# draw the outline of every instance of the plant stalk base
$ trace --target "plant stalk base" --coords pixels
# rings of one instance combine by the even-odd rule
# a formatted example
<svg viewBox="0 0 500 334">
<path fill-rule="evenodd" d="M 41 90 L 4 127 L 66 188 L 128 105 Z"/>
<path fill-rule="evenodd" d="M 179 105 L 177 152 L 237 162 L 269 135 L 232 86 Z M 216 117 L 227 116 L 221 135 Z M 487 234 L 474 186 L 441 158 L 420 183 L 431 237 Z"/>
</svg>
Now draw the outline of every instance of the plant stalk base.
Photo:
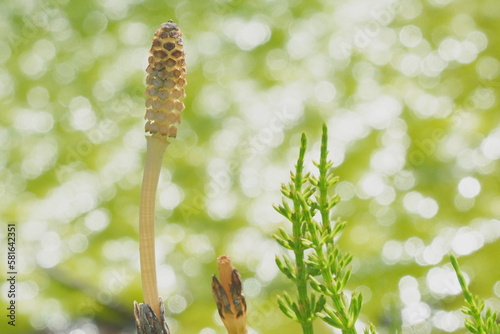
<svg viewBox="0 0 500 334">
<path fill-rule="evenodd" d="M 134 312 L 136 325 L 138 334 L 170 334 L 170 332 L 164 317 L 164 306 L 163 302 L 161 298 L 159 298 L 160 316 L 159 320 L 156 315 L 148 304 L 144 303 L 138 303 L 134 301 Z"/>
</svg>

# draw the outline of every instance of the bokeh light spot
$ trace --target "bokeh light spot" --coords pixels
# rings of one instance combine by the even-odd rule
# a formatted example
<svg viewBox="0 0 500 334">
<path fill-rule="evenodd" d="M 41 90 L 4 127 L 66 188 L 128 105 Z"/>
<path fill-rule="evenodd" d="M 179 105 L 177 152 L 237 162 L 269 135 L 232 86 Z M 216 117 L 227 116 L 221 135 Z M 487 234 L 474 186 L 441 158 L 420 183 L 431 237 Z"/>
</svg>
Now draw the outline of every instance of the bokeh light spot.
<svg viewBox="0 0 500 334">
<path fill-rule="evenodd" d="M 467 255 L 483 247 L 484 243 L 484 239 L 482 235 L 478 232 L 467 228 L 463 228 L 458 231 L 457 235 L 453 238 L 452 243 L 452 251 L 458 255 Z"/>
<path fill-rule="evenodd" d="M 435 327 L 443 330 L 447 332 L 454 332 L 458 329 L 462 327 L 464 317 L 462 313 L 458 311 L 453 311 L 449 312 L 440 310 L 435 313 L 432 319 L 432 321 Z"/>
<path fill-rule="evenodd" d="M 434 199 L 430 198 L 424 198 L 419 204 L 418 208 L 418 212 L 423 218 L 427 218 L 428 219 L 433 217 L 437 214 L 439 207 L 437 203 Z"/>
<path fill-rule="evenodd" d="M 90 212 L 86 215 L 84 219 L 85 225 L 90 231 L 97 232 L 104 230 L 109 224 L 110 222 L 110 214 L 108 210 L 104 209 L 97 209 Z"/>
<path fill-rule="evenodd" d="M 25 131 L 40 133 L 44 133 L 48 132 L 52 129 L 54 122 L 53 116 L 49 113 L 44 111 L 40 111 L 28 110 L 25 109 L 21 110 L 17 110 L 14 120 L 14 125 L 17 129 Z"/>
<path fill-rule="evenodd" d="M 247 51 L 251 50 L 260 45 L 266 43 L 269 39 L 271 35 L 271 31 L 268 25 L 262 22 L 255 20 L 247 22 L 237 19 L 230 19 L 226 24 L 225 32 L 233 38 L 237 46 L 243 50 Z"/>
<path fill-rule="evenodd" d="M 431 268 L 427 274 L 426 279 L 427 285 L 432 292 L 442 297 L 448 295 L 455 295 L 460 293 L 461 289 L 457 278 L 455 273 L 451 267 L 447 266 L 445 267 L 439 267 Z"/>
<path fill-rule="evenodd" d="M 88 238 L 85 235 L 81 234 L 76 234 L 72 236 L 71 236 L 68 241 L 68 245 L 70 249 L 73 253 L 80 253 L 86 250 L 89 244 Z"/>
<path fill-rule="evenodd" d="M 106 29 L 108 22 L 106 15 L 100 11 L 93 11 L 86 15 L 84 22 L 83 23 L 83 27 L 84 31 L 88 34 L 97 34 L 101 33 Z"/>
<path fill-rule="evenodd" d="M 243 281 L 243 289 L 245 293 L 246 296 L 251 297 L 255 297 L 259 295 L 261 291 L 262 285 L 259 280 L 258 280 L 254 278 L 249 278 Z"/>
<path fill-rule="evenodd" d="M 168 299 L 167 306 L 170 311 L 171 312 L 175 314 L 180 313 L 185 310 L 187 306 L 187 302 L 185 298 L 183 296 L 179 295 L 175 295 Z"/>
<path fill-rule="evenodd" d="M 164 209 L 168 210 L 172 210 L 180 204 L 184 198 L 184 192 L 178 186 L 173 183 L 169 183 L 165 188 L 159 191 L 159 200 L 160 204 Z"/>
<path fill-rule="evenodd" d="M 32 88 L 28 91 L 27 98 L 28 102 L 32 108 L 45 108 L 49 102 L 49 93 L 48 91 L 45 87 L 37 86 Z"/>
<path fill-rule="evenodd" d="M 401 258 L 403 254 L 403 247 L 401 243 L 397 241 L 393 240 L 389 240 L 384 244 L 382 252 L 382 256 L 384 261 L 388 264 L 394 264 L 398 262 Z"/>
<path fill-rule="evenodd" d="M 210 328 L 206 327 L 208 328 L 204 328 L 198 333 L 201 334 L 216 334 L 216 331 L 214 329 Z"/>
<path fill-rule="evenodd" d="M 480 77 L 486 80 L 492 80 L 496 78 L 500 73 L 500 61 L 493 57 L 487 56 L 482 58 L 477 62 L 476 67 L 477 72 Z"/>
<path fill-rule="evenodd" d="M 439 207 L 438 203 L 433 199 L 429 197 L 423 197 L 420 193 L 416 192 L 410 192 L 404 196 L 403 202 L 404 206 L 408 212 L 414 213 L 418 214 L 424 218 L 428 219 L 433 217 L 437 214 Z"/>
<path fill-rule="evenodd" d="M 410 48 L 415 47 L 422 39 L 422 33 L 419 27 L 418 27 L 414 25 L 409 25 L 402 28 L 399 34 L 399 37 L 403 45 Z"/>
<path fill-rule="evenodd" d="M 326 81 L 322 81 L 317 84 L 315 88 L 315 92 L 316 98 L 319 102 L 324 103 L 330 102 L 331 101 L 335 98 L 336 92 L 335 86 L 330 82 Z"/>
<path fill-rule="evenodd" d="M 480 194 L 481 189 L 481 185 L 477 179 L 472 177 L 466 177 L 462 179 L 461 179 L 458 185 L 458 190 L 460 194 L 461 195 L 466 198 L 473 198 Z"/>
</svg>

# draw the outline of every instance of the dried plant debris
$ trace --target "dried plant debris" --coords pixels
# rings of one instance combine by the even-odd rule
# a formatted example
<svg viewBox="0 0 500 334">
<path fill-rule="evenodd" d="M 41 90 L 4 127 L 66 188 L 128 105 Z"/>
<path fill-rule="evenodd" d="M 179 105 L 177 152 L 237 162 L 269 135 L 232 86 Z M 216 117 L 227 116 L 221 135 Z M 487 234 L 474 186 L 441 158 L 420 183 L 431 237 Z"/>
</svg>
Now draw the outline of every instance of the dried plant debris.
<svg viewBox="0 0 500 334">
<path fill-rule="evenodd" d="M 164 305 L 162 299 L 159 299 L 160 305 L 160 319 L 158 319 L 153 311 L 149 305 L 145 303 L 140 303 L 134 302 L 134 312 L 137 330 L 138 334 L 170 334 L 170 332 L 166 322 L 164 318 Z"/>
</svg>

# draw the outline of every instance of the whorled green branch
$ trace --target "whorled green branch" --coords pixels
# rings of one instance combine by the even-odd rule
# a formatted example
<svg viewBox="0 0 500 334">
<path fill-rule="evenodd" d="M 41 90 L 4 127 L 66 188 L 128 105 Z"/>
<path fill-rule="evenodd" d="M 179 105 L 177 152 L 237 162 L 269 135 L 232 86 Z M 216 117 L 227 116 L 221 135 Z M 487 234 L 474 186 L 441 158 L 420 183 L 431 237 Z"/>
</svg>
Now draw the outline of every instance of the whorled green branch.
<svg viewBox="0 0 500 334">
<path fill-rule="evenodd" d="M 498 314 L 489 308 L 485 308 L 484 301 L 477 296 L 471 293 L 464 276 L 459 267 L 458 262 L 455 256 L 450 255 L 450 261 L 455 271 L 467 305 L 461 309 L 463 313 L 469 316 L 464 323 L 465 327 L 473 334 L 500 334 L 500 324 L 497 322 Z"/>
<path fill-rule="evenodd" d="M 329 161 L 327 148 L 328 138 L 327 128 L 324 124 L 322 134 L 320 160 L 314 163 L 319 172 L 317 178 L 304 171 L 304 159 L 307 142 L 305 134 L 302 135 L 298 161 L 295 167 L 295 172 L 291 173 L 291 182 L 282 186 L 283 202 L 274 208 L 284 217 L 292 223 L 292 235 L 288 234 L 284 229 L 280 229 L 274 236 L 278 243 L 293 254 L 293 260 L 288 255 L 276 256 L 276 262 L 281 272 L 294 283 L 297 289 L 296 301 L 287 292 L 278 297 L 278 305 L 285 315 L 300 323 L 304 334 L 313 334 L 313 321 L 317 316 L 330 325 L 350 334 L 356 333 L 355 325 L 361 309 L 362 297 L 361 293 L 354 293 L 350 296 L 344 291 L 351 274 L 350 263 L 353 257 L 339 248 L 337 242 L 345 226 L 345 222 L 331 221 L 331 210 L 341 199 L 336 195 L 331 195 L 331 187 L 339 181 L 332 171 L 333 162 Z M 376 333 L 372 325 L 364 332 Z M 314 218 L 319 215 L 319 222 Z"/>
</svg>

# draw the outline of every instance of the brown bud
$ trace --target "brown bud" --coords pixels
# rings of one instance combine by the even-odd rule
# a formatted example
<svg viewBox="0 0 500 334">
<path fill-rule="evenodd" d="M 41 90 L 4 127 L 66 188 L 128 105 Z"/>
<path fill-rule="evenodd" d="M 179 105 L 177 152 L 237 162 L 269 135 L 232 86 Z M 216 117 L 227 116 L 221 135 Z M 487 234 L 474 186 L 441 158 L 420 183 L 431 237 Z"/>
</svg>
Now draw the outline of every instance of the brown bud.
<svg viewBox="0 0 500 334">
<path fill-rule="evenodd" d="M 185 53 L 183 48 L 182 33 L 174 22 L 171 20 L 162 24 L 155 34 L 153 40 L 148 61 L 146 84 L 147 84 L 146 93 L 147 97 L 146 106 L 146 131 L 155 136 L 164 137 L 175 137 L 177 132 L 177 128 L 175 124 L 181 121 L 180 114 L 184 109 L 184 104 L 182 100 L 185 96 L 184 87 L 187 84 L 186 79 L 186 70 Z"/>
<path fill-rule="evenodd" d="M 212 288 L 213 296 L 217 306 L 219 314 L 223 322 L 227 329 L 229 334 L 247 334 L 246 321 L 246 315 L 247 307 L 244 295 L 243 296 L 241 277 L 237 269 L 232 266 L 230 258 L 224 254 L 217 259 L 220 278 L 220 282 L 214 274 L 212 280 Z"/>
</svg>

